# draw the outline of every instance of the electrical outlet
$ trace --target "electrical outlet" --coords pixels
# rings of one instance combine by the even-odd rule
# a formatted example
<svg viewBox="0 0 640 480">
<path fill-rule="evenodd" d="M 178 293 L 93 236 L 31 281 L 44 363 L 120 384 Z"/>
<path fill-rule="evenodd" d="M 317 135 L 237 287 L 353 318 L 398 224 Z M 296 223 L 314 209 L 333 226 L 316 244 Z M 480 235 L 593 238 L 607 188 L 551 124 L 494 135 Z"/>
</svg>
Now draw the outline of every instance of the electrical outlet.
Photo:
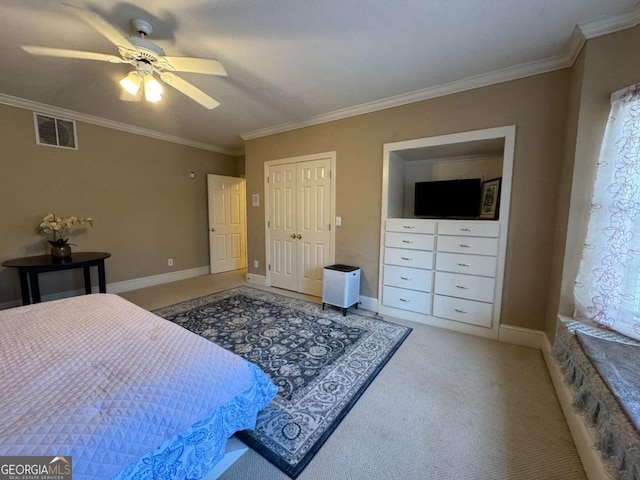
<svg viewBox="0 0 640 480">
<path fill-rule="evenodd" d="M 253 264 L 254 268 L 259 268 L 259 264 L 258 260 L 254 260 Z"/>
<path fill-rule="evenodd" d="M 173 266 L 174 264 L 173 259 L 171 258 L 169 258 L 167 262 L 168 266 Z"/>
</svg>

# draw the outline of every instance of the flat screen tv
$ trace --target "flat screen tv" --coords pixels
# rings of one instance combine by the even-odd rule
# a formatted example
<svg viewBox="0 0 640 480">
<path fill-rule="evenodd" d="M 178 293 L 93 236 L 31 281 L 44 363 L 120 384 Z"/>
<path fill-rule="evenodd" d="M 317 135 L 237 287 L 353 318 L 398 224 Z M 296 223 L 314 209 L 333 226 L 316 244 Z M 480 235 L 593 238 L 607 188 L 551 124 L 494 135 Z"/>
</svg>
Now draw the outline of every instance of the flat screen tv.
<svg viewBox="0 0 640 480">
<path fill-rule="evenodd" d="M 415 183 L 414 213 L 415 217 L 438 218 L 477 218 L 480 210 L 481 184 L 481 178 L 420 182 Z"/>
</svg>

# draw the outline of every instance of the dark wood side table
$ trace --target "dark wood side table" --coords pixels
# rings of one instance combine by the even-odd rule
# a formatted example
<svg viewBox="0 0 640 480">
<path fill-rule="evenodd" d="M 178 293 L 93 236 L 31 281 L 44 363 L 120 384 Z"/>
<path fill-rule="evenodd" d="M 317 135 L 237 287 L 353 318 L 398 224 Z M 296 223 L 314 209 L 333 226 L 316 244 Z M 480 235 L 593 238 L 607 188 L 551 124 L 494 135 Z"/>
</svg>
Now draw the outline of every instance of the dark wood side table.
<svg viewBox="0 0 640 480">
<path fill-rule="evenodd" d="M 104 263 L 104 259 L 109 258 L 112 254 L 103 252 L 79 252 L 72 253 L 71 257 L 62 259 L 56 258 L 49 255 L 32 256 L 9 260 L 2 263 L 3 267 L 18 268 L 23 305 L 41 302 L 38 278 L 38 273 L 71 269 L 82 268 L 84 272 L 84 278 L 85 294 L 91 294 L 91 288 L 90 267 L 94 266 L 98 268 L 99 289 L 100 293 L 106 293 L 106 283 Z"/>
</svg>

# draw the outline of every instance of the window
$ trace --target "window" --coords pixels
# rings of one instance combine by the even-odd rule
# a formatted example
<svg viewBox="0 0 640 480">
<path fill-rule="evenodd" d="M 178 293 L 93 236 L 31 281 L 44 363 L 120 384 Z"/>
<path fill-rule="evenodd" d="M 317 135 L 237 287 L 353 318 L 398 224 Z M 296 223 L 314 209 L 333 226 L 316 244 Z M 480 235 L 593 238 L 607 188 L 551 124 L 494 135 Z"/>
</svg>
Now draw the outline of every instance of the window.
<svg viewBox="0 0 640 480">
<path fill-rule="evenodd" d="M 612 94 L 611 109 L 601 147 L 594 184 L 587 235 L 574 291 L 576 318 L 589 319 L 640 341 L 640 83 Z"/>
</svg>

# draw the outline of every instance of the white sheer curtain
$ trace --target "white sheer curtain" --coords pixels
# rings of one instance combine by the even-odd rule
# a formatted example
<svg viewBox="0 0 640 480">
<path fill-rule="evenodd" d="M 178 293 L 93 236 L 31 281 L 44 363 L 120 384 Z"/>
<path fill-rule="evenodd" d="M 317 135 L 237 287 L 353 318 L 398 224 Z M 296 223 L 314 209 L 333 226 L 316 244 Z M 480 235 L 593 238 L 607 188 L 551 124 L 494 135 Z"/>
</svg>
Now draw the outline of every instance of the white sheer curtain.
<svg viewBox="0 0 640 480">
<path fill-rule="evenodd" d="M 614 93 L 611 98 L 611 110 L 603 139 L 597 169 L 586 238 L 582 258 L 574 292 L 576 318 L 589 319 L 626 335 L 640 340 L 640 83 Z"/>
</svg>

